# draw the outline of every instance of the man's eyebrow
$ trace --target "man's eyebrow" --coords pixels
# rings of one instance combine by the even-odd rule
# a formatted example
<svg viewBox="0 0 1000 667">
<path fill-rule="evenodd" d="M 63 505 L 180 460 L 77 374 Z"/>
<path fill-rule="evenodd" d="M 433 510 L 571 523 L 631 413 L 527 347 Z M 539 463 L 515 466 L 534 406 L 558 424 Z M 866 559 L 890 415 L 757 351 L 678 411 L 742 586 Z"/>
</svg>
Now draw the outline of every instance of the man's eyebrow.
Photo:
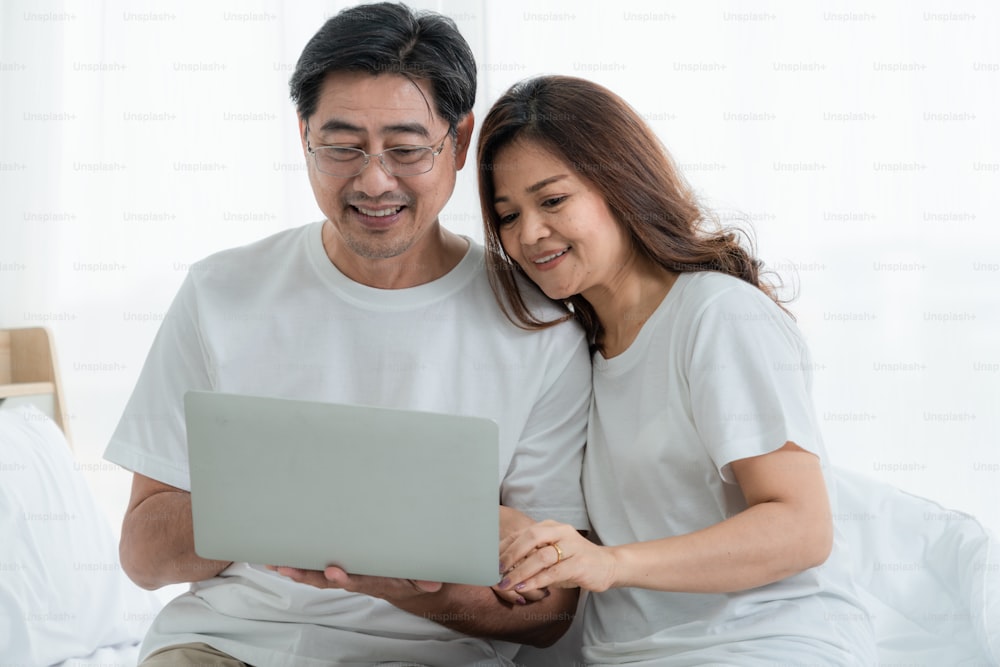
<svg viewBox="0 0 1000 667">
<path fill-rule="evenodd" d="M 417 122 L 411 123 L 401 123 L 388 125 L 381 128 L 379 132 L 382 136 L 397 134 L 415 134 L 425 138 L 429 138 L 429 132 L 425 126 Z M 337 119 L 329 119 L 319 129 L 318 133 L 349 132 L 359 134 L 366 134 L 366 129 L 343 120 Z"/>
<path fill-rule="evenodd" d="M 425 138 L 431 138 L 428 129 L 422 124 L 414 122 L 415 123 L 409 123 L 395 124 L 384 127 L 381 131 L 382 135 L 393 134 L 416 134 Z"/>
<path fill-rule="evenodd" d="M 550 184 L 558 181 L 567 178 L 568 174 L 560 174 L 544 179 L 526 188 L 525 191 L 528 194 L 533 194 Z M 508 200 L 508 198 L 503 196 L 494 198 L 494 203 L 500 203 Z"/>
<path fill-rule="evenodd" d="M 358 133 L 362 133 L 364 130 L 360 127 L 338 119 L 329 119 L 319 128 L 318 133 L 328 133 L 340 131 Z"/>
</svg>

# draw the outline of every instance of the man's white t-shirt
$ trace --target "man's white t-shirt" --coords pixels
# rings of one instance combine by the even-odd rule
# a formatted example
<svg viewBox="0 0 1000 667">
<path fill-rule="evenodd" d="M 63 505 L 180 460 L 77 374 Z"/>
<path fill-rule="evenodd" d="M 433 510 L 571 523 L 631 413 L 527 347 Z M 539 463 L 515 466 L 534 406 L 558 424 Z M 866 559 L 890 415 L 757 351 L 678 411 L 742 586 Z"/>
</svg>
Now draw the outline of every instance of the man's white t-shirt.
<svg viewBox="0 0 1000 667">
<path fill-rule="evenodd" d="M 482 247 L 472 243 L 458 266 L 436 281 L 408 289 L 380 290 L 349 281 L 328 259 L 321 242 L 321 222 L 292 229 L 250 245 L 221 252 L 193 265 L 158 332 L 131 398 L 104 456 L 125 468 L 182 489 L 190 489 L 182 396 L 192 389 L 413 409 L 489 417 L 499 423 L 498 501 L 538 519 L 550 518 L 588 528 L 579 479 L 590 394 L 590 360 L 581 330 L 572 322 L 535 332 L 518 329 L 500 311 L 488 284 Z M 471 638 L 373 597 L 300 585 L 257 564 L 235 563 L 215 578 L 192 584 L 191 590 L 169 603 L 154 622 L 142 648 L 142 657 L 161 647 L 202 641 L 253 665 L 364 665 L 397 661 L 439 665 L 507 665 L 517 645 Z"/>
<path fill-rule="evenodd" d="M 811 360 L 805 344 L 793 320 L 759 289 L 735 277 L 708 271 L 682 274 L 627 351 L 611 359 L 594 355 L 594 393 L 584 467 L 584 488 L 593 530 L 604 545 L 615 545 L 685 534 L 719 523 L 747 507 L 729 466 L 732 461 L 768 453 L 791 441 L 820 457 L 831 497 L 834 489 L 811 397 Z M 589 595 L 584 620 L 584 656 L 588 663 L 668 666 L 698 664 L 875 664 L 872 622 L 855 593 L 847 545 L 837 529 L 833 550 L 825 564 L 767 586 L 730 594 L 670 593 L 632 587 Z"/>
</svg>

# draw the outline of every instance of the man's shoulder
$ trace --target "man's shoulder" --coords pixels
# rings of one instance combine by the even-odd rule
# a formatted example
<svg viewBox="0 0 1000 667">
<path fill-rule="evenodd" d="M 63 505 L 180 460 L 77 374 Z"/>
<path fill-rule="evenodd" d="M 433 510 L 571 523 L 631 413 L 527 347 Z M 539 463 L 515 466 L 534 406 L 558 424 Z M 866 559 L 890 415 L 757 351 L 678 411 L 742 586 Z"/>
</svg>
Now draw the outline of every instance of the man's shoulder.
<svg viewBox="0 0 1000 667">
<path fill-rule="evenodd" d="M 482 259 L 485 252 L 483 248 L 474 242 L 470 242 L 470 252 L 478 256 L 477 269 L 469 284 L 472 289 L 464 291 L 460 298 L 471 300 L 469 305 L 478 309 L 483 316 L 482 322 L 489 321 L 498 331 L 498 335 L 513 335 L 516 339 L 526 334 L 530 336 L 561 339 L 572 338 L 582 338 L 583 330 L 573 318 L 566 318 L 570 313 L 564 306 L 548 298 L 535 284 L 525 277 L 517 274 L 514 277 L 524 305 L 537 320 L 547 322 L 566 320 L 554 326 L 543 329 L 528 330 L 515 324 L 504 312 L 512 312 L 507 298 L 502 295 L 498 297 L 490 283 L 488 264 Z"/>
<path fill-rule="evenodd" d="M 307 224 L 282 230 L 260 239 L 241 245 L 217 251 L 194 263 L 191 268 L 206 270 L 210 268 L 221 267 L 236 269 L 243 267 L 254 272 L 259 271 L 261 267 L 247 264 L 255 259 L 265 259 L 270 256 L 286 256 L 296 248 L 305 248 L 305 239 L 317 223 Z"/>
</svg>

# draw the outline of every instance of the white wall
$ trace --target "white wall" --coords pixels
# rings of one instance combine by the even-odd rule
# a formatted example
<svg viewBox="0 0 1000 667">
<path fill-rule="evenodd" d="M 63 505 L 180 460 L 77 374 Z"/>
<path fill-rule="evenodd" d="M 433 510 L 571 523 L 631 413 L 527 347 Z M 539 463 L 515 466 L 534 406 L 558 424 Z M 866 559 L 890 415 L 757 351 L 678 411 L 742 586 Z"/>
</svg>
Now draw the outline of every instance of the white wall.
<svg viewBox="0 0 1000 667">
<path fill-rule="evenodd" d="M 995 217 L 1000 204 L 999 7 L 995 2 L 571 2 L 462 2 L 416 3 L 453 14 L 480 59 L 479 117 L 511 82 L 538 73 L 562 73 L 593 78 L 619 92 L 649 120 L 701 193 L 727 217 L 740 210 L 754 221 L 761 257 L 800 288 L 793 310 L 812 345 L 816 366 L 816 405 L 834 461 L 975 514 L 1000 527 L 1000 453 L 997 442 L 1000 401 L 1000 234 Z M 127 497 L 128 475 L 99 460 L 125 402 L 162 315 L 192 260 L 319 217 L 305 175 L 286 83 L 303 44 L 342 3 L 101 2 L 7 0 L 0 9 L 0 327 L 48 325 L 55 331 L 78 455 L 116 522 Z M 457 231 L 481 238 L 472 170 L 465 172 L 443 221 Z"/>
</svg>

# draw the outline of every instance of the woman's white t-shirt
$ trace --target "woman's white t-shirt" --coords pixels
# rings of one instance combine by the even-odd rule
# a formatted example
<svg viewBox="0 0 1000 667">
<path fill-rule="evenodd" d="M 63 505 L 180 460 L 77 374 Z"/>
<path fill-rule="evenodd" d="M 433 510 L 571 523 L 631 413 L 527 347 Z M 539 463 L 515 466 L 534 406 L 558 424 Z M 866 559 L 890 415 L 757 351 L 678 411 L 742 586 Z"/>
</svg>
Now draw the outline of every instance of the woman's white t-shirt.
<svg viewBox="0 0 1000 667">
<path fill-rule="evenodd" d="M 827 489 L 833 493 L 826 453 L 810 396 L 812 362 L 800 333 L 791 318 L 760 290 L 739 279 L 716 272 L 682 273 L 627 351 L 610 359 L 594 355 L 594 390 L 584 468 L 584 490 L 593 529 L 601 543 L 615 545 L 685 534 L 718 523 L 747 507 L 728 465 L 733 461 L 774 451 L 789 441 L 819 456 L 827 476 Z M 585 657 L 589 663 L 661 665 L 716 664 L 874 664 L 874 642 L 870 619 L 854 591 L 847 547 L 839 530 L 827 563 L 767 586 L 730 594 L 689 594 L 624 587 L 589 596 L 585 619 Z"/>
</svg>

